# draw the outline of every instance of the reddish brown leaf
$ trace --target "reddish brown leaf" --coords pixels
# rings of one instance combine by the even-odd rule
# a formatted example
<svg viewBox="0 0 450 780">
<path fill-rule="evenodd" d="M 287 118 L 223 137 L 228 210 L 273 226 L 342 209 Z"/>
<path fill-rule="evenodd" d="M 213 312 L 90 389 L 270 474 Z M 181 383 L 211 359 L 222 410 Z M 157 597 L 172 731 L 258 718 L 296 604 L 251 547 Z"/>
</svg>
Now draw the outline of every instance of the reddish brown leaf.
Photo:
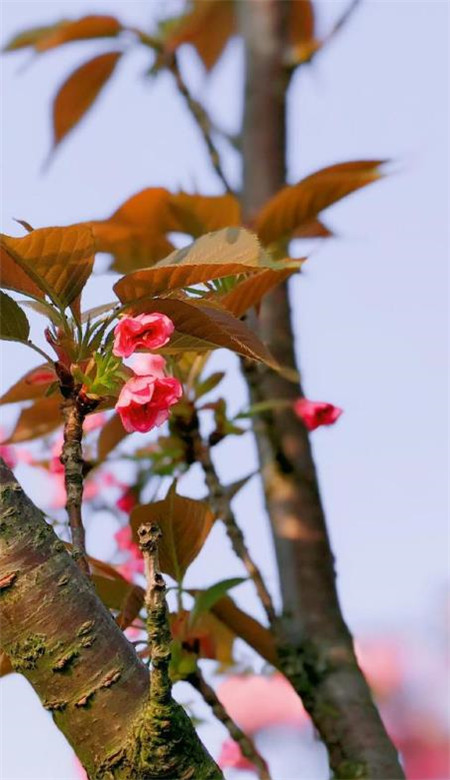
<svg viewBox="0 0 450 780">
<path fill-rule="evenodd" d="M 228 194 L 217 196 L 210 196 L 192 195 L 181 192 L 171 196 L 171 205 L 179 224 L 177 230 L 187 233 L 196 238 L 208 232 L 216 231 L 227 227 L 241 225 L 241 212 L 239 202 L 235 196 Z"/>
<path fill-rule="evenodd" d="M 212 614 L 231 630 L 235 634 L 256 650 L 264 659 L 274 666 L 278 665 L 277 653 L 274 638 L 268 629 L 264 627 L 252 617 L 243 611 L 236 605 L 231 597 L 225 596 L 215 603 L 211 609 Z"/>
<path fill-rule="evenodd" d="M 130 521 L 135 536 L 140 525 L 145 522 L 154 522 L 158 524 L 162 532 L 162 537 L 159 544 L 159 555 L 161 570 L 177 581 L 181 581 L 188 567 L 200 552 L 213 524 L 215 518 L 208 505 L 203 502 L 177 495 L 173 485 L 164 500 L 150 504 L 138 506 L 131 512 Z"/>
<path fill-rule="evenodd" d="M 354 191 L 368 185 L 381 177 L 379 168 L 383 161 L 377 160 L 368 160 L 342 163 L 317 171 L 293 186 L 288 186 L 282 189 L 263 206 L 255 221 L 255 228 L 264 245 L 288 238 L 306 224 L 311 222 L 321 211 Z"/>
<path fill-rule="evenodd" d="M 269 292 L 292 275 L 297 270 L 294 268 L 288 268 L 284 270 L 276 271 L 270 269 L 266 269 L 238 283 L 231 291 L 220 298 L 219 301 L 221 306 L 238 318 L 242 317 L 250 308 L 258 306 L 263 297 Z"/>
<path fill-rule="evenodd" d="M 268 350 L 255 334 L 245 324 L 221 307 L 210 302 L 203 302 L 180 299 L 151 298 L 139 302 L 129 308 L 135 313 L 159 311 L 170 317 L 175 324 L 176 332 L 167 346 L 163 350 L 166 354 L 182 351 L 205 350 L 223 347 L 252 360 L 263 362 L 278 371 L 279 366 Z"/>
<path fill-rule="evenodd" d="M 35 368 L 28 372 L 9 389 L 0 399 L 0 404 L 14 403 L 23 401 L 32 400 L 44 397 L 47 390 L 50 385 L 57 380 L 56 373 L 46 364 Z"/>
<path fill-rule="evenodd" d="M 173 244 L 166 237 L 167 232 L 180 230 L 179 221 L 171 207 L 171 195 L 165 188 L 147 188 L 128 199 L 109 219 L 90 223 L 95 237 L 98 251 L 110 253 L 114 256 L 113 270 L 125 272 L 151 265 L 166 256 L 174 249 Z"/>
<path fill-rule="evenodd" d="M 114 414 L 101 429 L 98 441 L 98 459 L 101 463 L 113 449 L 128 435 L 123 426 L 119 414 Z"/>
<path fill-rule="evenodd" d="M 120 22 L 114 16 L 100 15 L 88 15 L 77 20 L 66 22 L 56 26 L 48 32 L 48 34 L 37 38 L 34 43 L 36 50 L 42 52 L 69 42 L 96 38 L 113 37 L 117 36 L 123 28 Z"/>
<path fill-rule="evenodd" d="M 78 123 L 93 103 L 102 88 L 110 78 L 121 56 L 121 52 L 113 51 L 98 56 L 85 63 L 72 73 L 59 90 L 54 102 L 53 109 L 54 147 L 58 145 L 72 128 Z"/>
<path fill-rule="evenodd" d="M 1 235 L 2 255 L 2 271 L 5 271 L 5 277 L 2 281 L 5 287 L 40 298 L 46 293 L 56 303 L 63 308 L 75 303 L 92 271 L 95 248 L 92 232 L 86 225 L 73 225 L 65 227 L 54 227 L 37 229 L 20 238 Z M 35 295 L 37 287 L 39 294 Z"/>
<path fill-rule="evenodd" d="M 0 677 L 6 676 L 14 671 L 10 660 L 8 656 L 2 651 L 0 651 Z"/>
<path fill-rule="evenodd" d="M 170 28 L 170 32 L 166 39 L 166 47 L 172 51 L 184 43 L 189 43 L 194 46 L 206 69 L 210 70 L 220 57 L 230 37 L 235 33 L 236 25 L 233 0 L 193 0 L 191 10 Z"/>
<path fill-rule="evenodd" d="M 41 398 L 21 412 L 12 434 L 4 443 L 8 444 L 13 443 L 18 443 L 31 440 L 45 435 L 55 430 L 62 423 L 61 408 L 62 398 L 59 395 L 46 398 Z"/>
<path fill-rule="evenodd" d="M 212 233 L 208 233 L 184 248 L 177 250 L 151 268 L 141 270 L 124 276 L 114 287 L 115 292 L 123 302 L 134 301 L 146 296 L 151 296 L 223 277 L 246 273 L 254 273 L 261 266 L 269 263 L 269 259 L 264 253 L 256 236 L 243 228 L 228 228 Z"/>
</svg>

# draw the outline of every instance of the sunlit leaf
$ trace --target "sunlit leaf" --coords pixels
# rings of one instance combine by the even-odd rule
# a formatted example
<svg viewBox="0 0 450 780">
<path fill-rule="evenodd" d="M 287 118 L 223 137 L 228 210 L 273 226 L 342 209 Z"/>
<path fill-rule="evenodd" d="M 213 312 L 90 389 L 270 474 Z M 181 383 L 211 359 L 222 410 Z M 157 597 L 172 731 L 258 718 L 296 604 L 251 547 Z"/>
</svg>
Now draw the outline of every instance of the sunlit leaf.
<svg viewBox="0 0 450 780">
<path fill-rule="evenodd" d="M 12 433 L 4 443 L 18 443 L 31 440 L 45 435 L 53 431 L 62 424 L 61 407 L 62 398 L 58 395 L 45 398 L 41 398 L 36 401 L 30 406 L 22 410 Z"/>
<path fill-rule="evenodd" d="M 191 653 L 194 661 L 198 658 L 204 658 L 218 661 L 225 668 L 234 663 L 233 654 L 233 646 L 236 636 L 228 627 L 211 613 L 201 614 L 192 626 L 189 613 L 185 610 L 170 616 L 171 629 L 173 638 L 179 641 L 184 653 Z M 179 661 L 177 670 L 179 679 L 183 677 L 183 671 L 188 672 L 194 670 L 183 656 Z"/>
<path fill-rule="evenodd" d="M 4 47 L 3 51 L 8 52 L 17 50 L 31 46 L 37 46 L 38 42 L 53 34 L 60 28 L 68 24 L 67 20 L 64 20 L 52 25 L 50 25 L 30 28 L 19 33 L 12 37 Z"/>
<path fill-rule="evenodd" d="M 228 293 L 220 297 L 219 301 L 221 305 L 235 316 L 239 318 L 252 307 L 258 306 L 264 296 L 277 286 L 289 278 L 297 270 L 294 268 L 288 268 L 284 270 L 276 271 L 269 269 L 264 270 L 259 273 L 240 282 Z"/>
<path fill-rule="evenodd" d="M 34 43 L 36 50 L 42 52 L 69 42 L 85 40 L 96 38 L 113 37 L 117 36 L 123 28 L 121 24 L 115 17 L 106 15 L 88 15 L 79 19 L 59 24 L 49 31 L 48 34 L 38 37 Z"/>
<path fill-rule="evenodd" d="M 119 414 L 114 414 L 106 423 L 101 430 L 98 441 L 98 458 L 101 463 L 107 456 L 128 434 L 123 426 Z"/>
<path fill-rule="evenodd" d="M 102 88 L 110 78 L 121 56 L 121 52 L 114 51 L 99 55 L 85 63 L 72 73 L 59 90 L 54 102 L 53 111 L 54 147 L 58 145 L 67 134 L 81 119 L 93 103 Z"/>
<path fill-rule="evenodd" d="M 25 236 L 19 238 L 1 235 L 2 256 L 2 286 L 39 298 L 46 294 L 61 308 L 75 303 L 92 271 L 95 248 L 92 232 L 86 225 L 74 225 L 65 227 L 53 227 L 37 229 Z"/>
<path fill-rule="evenodd" d="M 47 390 L 51 384 L 57 381 L 57 377 L 53 369 L 45 363 L 29 371 L 20 379 L 7 391 L 0 398 L 0 404 L 13 403 L 36 399 L 44 397 Z"/>
<path fill-rule="evenodd" d="M 193 0 L 188 13 L 179 18 L 178 22 L 171 25 L 169 34 L 166 40 L 166 45 L 169 50 L 173 50 L 184 43 L 191 43 L 195 48 L 207 70 L 211 69 L 217 61 L 230 37 L 235 33 L 236 25 L 233 0 Z"/>
<path fill-rule="evenodd" d="M 190 624 L 193 625 L 202 614 L 211 610 L 215 603 L 220 599 L 231 589 L 246 581 L 247 578 L 237 577 L 223 580 L 204 590 L 200 591 L 197 595 L 193 606 L 190 613 Z"/>
<path fill-rule="evenodd" d="M 0 292 L 0 338 L 4 340 L 9 340 L 23 342 L 27 342 L 29 335 L 30 328 L 29 323 L 25 314 L 18 304 L 6 293 Z"/>
<path fill-rule="evenodd" d="M 254 227 L 264 245 L 290 237 L 304 225 L 310 222 L 324 209 L 353 192 L 379 179 L 381 175 L 379 168 L 383 161 L 377 160 L 365 160 L 337 164 L 315 172 L 295 185 L 283 188 L 265 204 L 257 216 Z"/>
<path fill-rule="evenodd" d="M 277 370 L 279 366 L 266 347 L 246 324 L 224 309 L 210 302 L 203 302 L 164 298 L 152 298 L 141 301 L 129 308 L 135 313 L 144 311 L 149 312 L 158 311 L 165 314 L 171 318 L 175 325 L 176 331 L 168 345 L 162 350 L 167 354 L 183 351 L 204 350 L 222 347 L 255 361 L 262 362 Z"/>
<path fill-rule="evenodd" d="M 235 196 L 228 194 L 217 196 L 211 196 L 193 195 L 181 192 L 171 196 L 171 206 L 177 218 L 179 231 L 187 233 L 195 238 L 199 237 L 208 232 L 216 231 L 231 226 L 237 226 L 241 224 L 241 211 L 239 202 Z"/>
<path fill-rule="evenodd" d="M 145 592 L 141 587 L 127 580 L 111 567 L 113 574 L 103 572 L 99 573 L 99 567 L 93 563 L 93 559 L 89 557 L 89 561 L 92 572 L 92 580 L 98 596 L 106 606 L 110 609 L 118 611 L 117 622 L 123 631 L 126 628 L 134 621 L 143 605 Z"/>
<path fill-rule="evenodd" d="M 127 275 L 118 281 L 114 287 L 114 291 L 123 302 L 134 301 L 140 298 L 194 285 L 206 281 L 239 274 L 256 272 L 259 267 L 270 264 L 270 260 L 263 250 L 256 236 L 243 228 L 227 228 L 216 232 L 207 234 L 182 249 L 177 250 L 151 268 L 143 269 Z"/>
<path fill-rule="evenodd" d="M 138 506 L 131 512 L 130 521 L 135 535 L 142 522 L 156 522 L 163 533 L 159 545 L 159 557 L 161 570 L 180 582 L 188 567 L 199 553 L 211 529 L 215 518 L 207 503 L 177 495 L 173 485 L 164 500 L 150 504 Z"/>
<path fill-rule="evenodd" d="M 171 207 L 171 194 L 165 188 L 147 188 L 128 199 L 108 220 L 90 222 L 96 241 L 97 251 L 110 253 L 114 257 L 113 270 L 124 272 L 151 265 L 169 254 L 175 248 L 166 236 L 169 231 L 179 231 L 179 221 Z"/>
<path fill-rule="evenodd" d="M 212 614 L 216 617 L 238 636 L 253 648 L 263 658 L 271 664 L 277 666 L 278 662 L 275 641 L 270 631 L 249 615 L 239 608 L 229 596 L 224 596 L 215 603 L 211 609 Z M 193 591 L 194 596 L 198 591 Z"/>
</svg>

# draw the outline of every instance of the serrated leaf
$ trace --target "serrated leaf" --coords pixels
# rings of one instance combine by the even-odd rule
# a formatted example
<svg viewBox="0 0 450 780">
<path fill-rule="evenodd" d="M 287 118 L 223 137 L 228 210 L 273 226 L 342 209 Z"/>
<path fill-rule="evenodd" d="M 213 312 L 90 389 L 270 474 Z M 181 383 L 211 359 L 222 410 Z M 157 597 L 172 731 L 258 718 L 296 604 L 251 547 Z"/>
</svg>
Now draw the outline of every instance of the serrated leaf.
<svg viewBox="0 0 450 780">
<path fill-rule="evenodd" d="M 237 226 L 241 224 L 241 211 L 239 202 L 235 196 L 228 194 L 217 196 L 210 196 L 194 195 L 181 192 L 171 196 L 171 207 L 177 219 L 179 231 L 187 233 L 195 238 L 199 237 L 208 232 L 216 231 L 231 226 Z"/>
<path fill-rule="evenodd" d="M 69 132 L 80 120 L 92 105 L 100 91 L 105 85 L 111 76 L 121 56 L 121 52 L 115 51 L 102 54 L 88 61 L 75 70 L 63 84 L 57 94 L 53 106 L 54 149 Z"/>
<path fill-rule="evenodd" d="M 294 185 L 283 188 L 263 206 L 256 218 L 254 226 L 264 246 L 290 237 L 306 223 L 310 222 L 324 209 L 353 192 L 381 178 L 379 167 L 385 161 L 377 160 L 363 160 L 337 164 L 317 171 Z"/>
<path fill-rule="evenodd" d="M 134 301 L 143 297 L 186 287 L 211 280 L 244 273 L 256 273 L 259 267 L 269 265 L 271 261 L 264 252 L 256 236 L 243 228 L 226 228 L 226 229 L 207 234 L 182 249 L 176 250 L 163 260 L 159 261 L 155 266 L 128 274 L 118 281 L 114 287 L 114 291 L 123 302 Z"/>
<path fill-rule="evenodd" d="M 47 294 L 59 307 L 64 308 L 70 305 L 74 308 L 93 267 L 95 247 L 92 232 L 86 225 L 74 225 L 65 227 L 53 227 L 37 229 L 25 236 L 19 238 L 1 235 L 2 255 L 2 286 L 39 298 Z"/>
<path fill-rule="evenodd" d="M 233 0 L 193 0 L 189 11 L 170 26 L 170 34 L 166 36 L 166 46 L 169 51 L 173 51 L 184 43 L 189 43 L 194 46 L 206 69 L 210 70 L 220 57 L 228 40 L 236 32 L 236 24 Z"/>
<path fill-rule="evenodd" d="M 159 559 L 161 570 L 180 582 L 189 566 L 199 553 L 210 531 L 215 519 L 211 510 L 206 503 L 176 494 L 174 484 L 164 500 L 150 504 L 138 506 L 131 512 L 130 521 L 135 536 L 140 525 L 145 522 L 156 522 L 163 533 L 159 545 Z"/>
<path fill-rule="evenodd" d="M 0 398 L 0 405 L 10 403 L 14 403 L 41 398 L 45 396 L 47 390 L 53 382 L 57 381 L 56 373 L 46 363 L 29 371 L 20 379 L 5 393 Z"/>
<path fill-rule="evenodd" d="M 173 244 L 166 238 L 166 233 L 179 230 L 178 220 L 171 207 L 171 194 L 165 188 L 147 188 L 131 197 L 106 220 L 90 222 L 96 241 L 97 251 L 106 252 L 114 257 L 113 269 L 121 273 L 151 265 L 158 260 L 162 259 L 174 249 Z"/>
<path fill-rule="evenodd" d="M 30 329 L 29 323 L 25 314 L 18 304 L 6 293 L 0 292 L 0 338 L 4 340 L 11 340 L 26 343 L 28 340 Z"/>
<path fill-rule="evenodd" d="M 22 410 L 11 435 L 4 443 L 8 444 L 28 441 L 45 435 L 53 431 L 62 424 L 61 405 L 62 400 L 60 396 L 52 396 L 47 398 L 41 398 L 37 400 L 30 406 Z"/>
<path fill-rule="evenodd" d="M 240 282 L 228 293 L 219 298 L 220 305 L 230 312 L 236 317 L 241 318 L 245 312 L 254 307 L 259 305 L 263 297 L 273 289 L 286 280 L 298 269 L 294 268 L 287 268 L 284 270 L 274 271 L 270 269 L 266 269 Z"/>
<path fill-rule="evenodd" d="M 195 599 L 195 602 L 191 610 L 189 623 L 190 622 L 191 627 L 203 613 L 209 612 L 215 603 L 221 598 L 231 589 L 246 581 L 248 578 L 239 577 L 222 580 L 206 589 L 199 592 Z"/>
<path fill-rule="evenodd" d="M 114 414 L 106 423 L 101 430 L 98 441 L 98 459 L 101 463 L 108 455 L 127 435 L 129 435 L 123 426 L 119 414 Z"/>
<path fill-rule="evenodd" d="M 224 309 L 210 302 L 203 302 L 164 298 L 152 298 L 133 305 L 130 309 L 133 313 L 158 311 L 165 314 L 171 318 L 175 325 L 176 332 L 167 346 L 160 351 L 166 354 L 174 353 L 181 351 L 207 350 L 222 347 L 255 361 L 262 362 L 278 371 L 279 365 L 265 346 L 248 326 Z"/>
</svg>

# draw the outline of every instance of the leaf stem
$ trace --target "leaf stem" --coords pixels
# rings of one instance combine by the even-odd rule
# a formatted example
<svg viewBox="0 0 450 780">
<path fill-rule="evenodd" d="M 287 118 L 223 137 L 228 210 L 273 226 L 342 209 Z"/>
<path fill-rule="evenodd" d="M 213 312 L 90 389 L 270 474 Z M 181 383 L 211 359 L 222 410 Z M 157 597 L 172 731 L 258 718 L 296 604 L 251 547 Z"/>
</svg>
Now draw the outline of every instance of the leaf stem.
<svg viewBox="0 0 450 780">
<path fill-rule="evenodd" d="M 225 726 L 233 740 L 239 745 L 242 753 L 254 766 L 260 780 L 270 780 L 270 776 L 266 761 L 260 754 L 250 737 L 238 727 L 218 698 L 216 693 L 204 678 L 199 668 L 196 671 L 188 676 L 187 680 L 201 695 L 205 701 L 210 707 L 216 718 Z"/>
<path fill-rule="evenodd" d="M 209 499 L 214 512 L 220 517 L 224 524 L 234 552 L 244 565 L 247 572 L 254 583 L 259 598 L 266 613 L 269 624 L 273 629 L 277 628 L 277 617 L 272 599 L 259 568 L 253 559 L 247 547 L 243 533 L 234 514 L 226 488 L 222 486 L 211 456 L 210 447 L 202 439 L 198 430 L 193 432 L 196 457 L 203 470 L 206 483 L 209 490 Z"/>
<path fill-rule="evenodd" d="M 233 190 L 231 187 L 223 170 L 219 153 L 213 140 L 211 134 L 211 123 L 207 113 L 203 107 L 198 101 L 194 99 L 184 79 L 180 69 L 176 53 L 174 52 L 167 65 L 168 68 L 174 77 L 177 88 L 180 93 L 185 100 L 188 108 L 196 123 L 202 135 L 207 148 L 211 163 L 217 175 L 220 179 L 227 193 L 233 194 Z"/>
</svg>

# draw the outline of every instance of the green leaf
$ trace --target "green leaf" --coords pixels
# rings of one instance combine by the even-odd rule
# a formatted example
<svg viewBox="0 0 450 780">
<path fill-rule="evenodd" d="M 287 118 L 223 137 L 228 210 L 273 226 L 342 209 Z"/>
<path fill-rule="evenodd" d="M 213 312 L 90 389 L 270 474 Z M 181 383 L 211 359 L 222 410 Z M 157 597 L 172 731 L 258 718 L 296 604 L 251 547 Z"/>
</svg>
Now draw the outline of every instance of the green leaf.
<svg viewBox="0 0 450 780">
<path fill-rule="evenodd" d="M 25 314 L 18 304 L 7 294 L 0 292 L 0 339 L 7 340 L 18 341 L 23 343 L 27 343 L 30 329 L 29 323 Z"/>
<path fill-rule="evenodd" d="M 190 625 L 194 624 L 198 617 L 206 612 L 209 612 L 216 602 L 226 594 L 229 590 L 246 581 L 248 578 L 237 577 L 223 580 L 204 590 L 200 591 L 196 597 L 194 605 L 190 613 Z"/>
</svg>

